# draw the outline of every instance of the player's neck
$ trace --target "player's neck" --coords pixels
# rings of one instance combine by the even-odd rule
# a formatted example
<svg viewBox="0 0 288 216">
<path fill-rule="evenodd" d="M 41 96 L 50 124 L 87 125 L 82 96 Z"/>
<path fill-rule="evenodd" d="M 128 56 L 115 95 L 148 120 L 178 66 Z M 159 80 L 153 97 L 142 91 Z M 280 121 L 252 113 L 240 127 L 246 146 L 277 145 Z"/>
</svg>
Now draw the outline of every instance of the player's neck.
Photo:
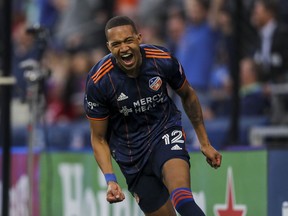
<svg viewBox="0 0 288 216">
<path fill-rule="evenodd" d="M 138 77 L 140 73 L 140 69 L 142 64 L 142 58 L 141 61 L 140 60 L 136 67 L 131 70 L 124 70 L 124 71 L 128 77 L 134 78 Z"/>
<path fill-rule="evenodd" d="M 132 71 L 125 71 L 125 73 L 126 73 L 128 77 L 135 78 L 139 76 L 140 72 L 139 68 L 137 69 L 136 69 Z"/>
</svg>

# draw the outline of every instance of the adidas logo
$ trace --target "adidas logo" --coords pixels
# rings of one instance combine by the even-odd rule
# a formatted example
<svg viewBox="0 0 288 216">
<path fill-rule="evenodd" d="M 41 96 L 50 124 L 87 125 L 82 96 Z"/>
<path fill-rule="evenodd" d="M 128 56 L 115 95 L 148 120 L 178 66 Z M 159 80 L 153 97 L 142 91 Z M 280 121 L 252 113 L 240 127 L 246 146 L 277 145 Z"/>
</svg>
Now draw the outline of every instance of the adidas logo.
<svg viewBox="0 0 288 216">
<path fill-rule="evenodd" d="M 182 148 L 178 145 L 177 144 L 175 145 L 170 149 L 173 150 L 182 150 Z"/>
<path fill-rule="evenodd" d="M 128 98 L 128 96 L 127 96 L 122 92 L 117 99 L 117 101 L 122 101 Z"/>
</svg>

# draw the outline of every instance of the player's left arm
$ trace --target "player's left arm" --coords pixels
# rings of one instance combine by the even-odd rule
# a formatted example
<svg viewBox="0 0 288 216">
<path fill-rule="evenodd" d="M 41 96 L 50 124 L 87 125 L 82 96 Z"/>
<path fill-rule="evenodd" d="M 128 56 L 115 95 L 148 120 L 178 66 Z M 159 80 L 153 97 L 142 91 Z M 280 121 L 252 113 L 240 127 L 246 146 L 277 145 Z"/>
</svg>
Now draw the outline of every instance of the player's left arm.
<svg viewBox="0 0 288 216">
<path fill-rule="evenodd" d="M 222 155 L 216 150 L 213 147 L 210 143 L 205 127 L 202 113 L 202 109 L 199 101 L 195 91 L 186 80 L 179 90 L 177 90 L 178 95 L 181 97 L 183 107 L 194 128 L 200 143 L 200 148 L 202 152 L 206 157 L 207 162 L 209 163 L 211 167 L 216 168 L 220 167 L 222 158 Z"/>
</svg>

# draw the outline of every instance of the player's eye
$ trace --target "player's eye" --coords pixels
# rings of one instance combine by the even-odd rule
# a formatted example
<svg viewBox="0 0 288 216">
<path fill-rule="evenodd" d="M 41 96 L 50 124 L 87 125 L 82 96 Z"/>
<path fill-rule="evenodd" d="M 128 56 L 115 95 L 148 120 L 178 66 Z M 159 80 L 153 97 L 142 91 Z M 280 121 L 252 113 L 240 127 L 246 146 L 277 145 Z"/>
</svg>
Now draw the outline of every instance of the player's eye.
<svg viewBox="0 0 288 216">
<path fill-rule="evenodd" d="M 116 42 L 118 43 L 113 43 L 110 45 L 114 48 L 116 48 L 120 46 L 120 43 Z"/>
<path fill-rule="evenodd" d="M 128 38 L 127 43 L 133 43 L 134 39 L 129 39 Z"/>
<path fill-rule="evenodd" d="M 128 43 L 133 43 L 134 42 L 134 38 L 132 37 L 130 37 L 126 39 L 125 42 Z"/>
</svg>

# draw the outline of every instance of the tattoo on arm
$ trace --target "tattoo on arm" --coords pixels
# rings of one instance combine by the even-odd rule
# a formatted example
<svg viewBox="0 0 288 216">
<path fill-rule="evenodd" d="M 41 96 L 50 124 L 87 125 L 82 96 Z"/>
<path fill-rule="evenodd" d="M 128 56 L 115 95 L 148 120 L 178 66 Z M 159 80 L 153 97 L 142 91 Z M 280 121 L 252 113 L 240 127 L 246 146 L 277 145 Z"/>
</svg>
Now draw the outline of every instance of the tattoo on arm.
<svg viewBox="0 0 288 216">
<path fill-rule="evenodd" d="M 186 113 L 194 127 L 196 127 L 199 125 L 203 124 L 203 118 L 201 106 L 198 98 L 194 91 L 192 92 L 194 93 L 184 98 L 182 98 L 182 101 L 183 107 Z"/>
</svg>

